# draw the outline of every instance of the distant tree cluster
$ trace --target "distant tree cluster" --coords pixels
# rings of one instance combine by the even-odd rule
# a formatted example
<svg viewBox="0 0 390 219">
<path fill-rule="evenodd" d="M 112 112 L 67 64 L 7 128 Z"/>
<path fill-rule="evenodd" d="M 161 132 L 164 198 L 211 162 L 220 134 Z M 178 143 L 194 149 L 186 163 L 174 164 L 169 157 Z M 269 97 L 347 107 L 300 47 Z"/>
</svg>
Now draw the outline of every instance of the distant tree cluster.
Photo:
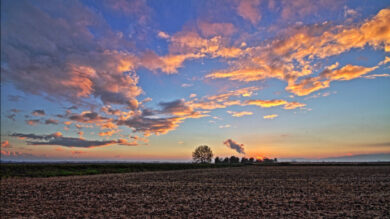
<svg viewBox="0 0 390 219">
<path fill-rule="evenodd" d="M 216 157 L 215 160 L 215 164 L 237 164 L 239 163 L 244 164 L 263 163 L 277 163 L 277 158 L 272 159 L 268 158 L 265 158 L 261 160 L 257 159 L 252 158 L 254 157 L 249 158 L 243 157 L 241 159 L 238 157 L 233 156 L 224 158 Z"/>
<path fill-rule="evenodd" d="M 216 157 L 214 161 L 215 163 L 216 164 L 240 164 L 238 163 L 245 164 L 263 163 L 265 164 L 278 163 L 277 158 L 272 159 L 268 158 L 260 159 L 242 157 L 240 160 L 240 158 L 235 156 L 234 156 L 224 158 Z M 211 163 L 214 155 L 210 147 L 206 145 L 201 145 L 196 148 L 192 155 L 194 163 Z"/>
</svg>

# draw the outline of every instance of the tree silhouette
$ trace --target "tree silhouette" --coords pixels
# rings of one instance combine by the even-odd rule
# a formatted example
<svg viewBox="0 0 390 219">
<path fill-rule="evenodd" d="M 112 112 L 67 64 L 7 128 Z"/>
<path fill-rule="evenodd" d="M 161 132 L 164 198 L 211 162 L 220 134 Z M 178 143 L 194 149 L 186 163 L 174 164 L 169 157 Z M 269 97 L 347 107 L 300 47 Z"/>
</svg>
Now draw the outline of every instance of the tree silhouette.
<svg viewBox="0 0 390 219">
<path fill-rule="evenodd" d="M 209 163 L 212 161 L 213 153 L 210 147 L 206 145 L 201 145 L 196 148 L 192 155 L 194 163 Z"/>
<path fill-rule="evenodd" d="M 239 163 L 239 158 L 234 156 L 231 156 L 230 159 L 230 163 Z"/>
</svg>

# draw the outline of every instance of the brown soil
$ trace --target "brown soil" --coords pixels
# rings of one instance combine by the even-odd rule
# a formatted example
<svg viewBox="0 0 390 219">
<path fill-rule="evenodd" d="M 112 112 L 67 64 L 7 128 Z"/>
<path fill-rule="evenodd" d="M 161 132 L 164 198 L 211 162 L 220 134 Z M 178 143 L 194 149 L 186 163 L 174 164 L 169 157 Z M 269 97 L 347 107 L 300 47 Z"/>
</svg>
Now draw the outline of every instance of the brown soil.
<svg viewBox="0 0 390 219">
<path fill-rule="evenodd" d="M 0 206 L 2 218 L 25 217 L 54 218 L 62 217 L 73 218 L 83 218 L 87 217 L 98 218 L 146 218 L 153 217 L 164 218 L 168 217 L 185 218 L 191 217 L 214 218 L 257 218 L 262 217 L 271 218 L 321 218 L 347 217 L 366 218 L 390 218 L 390 166 L 333 166 L 305 167 L 283 166 L 246 166 L 233 168 L 209 169 L 157 172 L 150 172 L 85 176 L 42 178 L 10 178 L 1 180 L 1 197 Z"/>
</svg>

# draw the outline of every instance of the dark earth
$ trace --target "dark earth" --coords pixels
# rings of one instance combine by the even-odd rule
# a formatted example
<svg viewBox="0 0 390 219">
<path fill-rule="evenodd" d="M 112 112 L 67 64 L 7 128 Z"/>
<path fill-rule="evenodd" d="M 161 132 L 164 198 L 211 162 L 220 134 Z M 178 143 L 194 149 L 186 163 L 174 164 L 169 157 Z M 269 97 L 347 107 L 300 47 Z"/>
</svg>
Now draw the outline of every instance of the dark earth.
<svg viewBox="0 0 390 219">
<path fill-rule="evenodd" d="M 97 218 L 148 218 L 152 217 L 163 218 L 169 217 L 180 218 L 260 218 L 333 218 L 337 217 L 370 218 L 390 218 L 390 166 L 245 166 L 241 167 L 168 171 L 82 176 L 53 177 L 49 178 L 9 178 L 1 179 L 1 218 L 27 217 L 50 218 L 84 218 L 88 217 Z"/>
</svg>

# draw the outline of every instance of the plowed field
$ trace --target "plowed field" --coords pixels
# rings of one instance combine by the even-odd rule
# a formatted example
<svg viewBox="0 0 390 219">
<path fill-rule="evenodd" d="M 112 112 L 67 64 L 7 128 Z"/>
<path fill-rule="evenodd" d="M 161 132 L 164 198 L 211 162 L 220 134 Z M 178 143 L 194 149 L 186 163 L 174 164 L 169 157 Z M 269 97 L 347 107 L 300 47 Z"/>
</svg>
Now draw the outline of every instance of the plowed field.
<svg viewBox="0 0 390 219">
<path fill-rule="evenodd" d="M 338 217 L 377 218 L 390 218 L 390 166 L 245 166 L 232 168 L 205 169 L 117 174 L 39 178 L 7 178 L 1 180 L 1 218 L 26 217 L 53 218 L 63 217 L 74 218 L 96 217 L 107 218 L 140 218 L 157 217 L 162 218 L 169 217 L 190 218 L 194 217 L 215 218 L 255 218 L 261 217 L 316 218 L 320 217 L 331 218 Z"/>
</svg>

